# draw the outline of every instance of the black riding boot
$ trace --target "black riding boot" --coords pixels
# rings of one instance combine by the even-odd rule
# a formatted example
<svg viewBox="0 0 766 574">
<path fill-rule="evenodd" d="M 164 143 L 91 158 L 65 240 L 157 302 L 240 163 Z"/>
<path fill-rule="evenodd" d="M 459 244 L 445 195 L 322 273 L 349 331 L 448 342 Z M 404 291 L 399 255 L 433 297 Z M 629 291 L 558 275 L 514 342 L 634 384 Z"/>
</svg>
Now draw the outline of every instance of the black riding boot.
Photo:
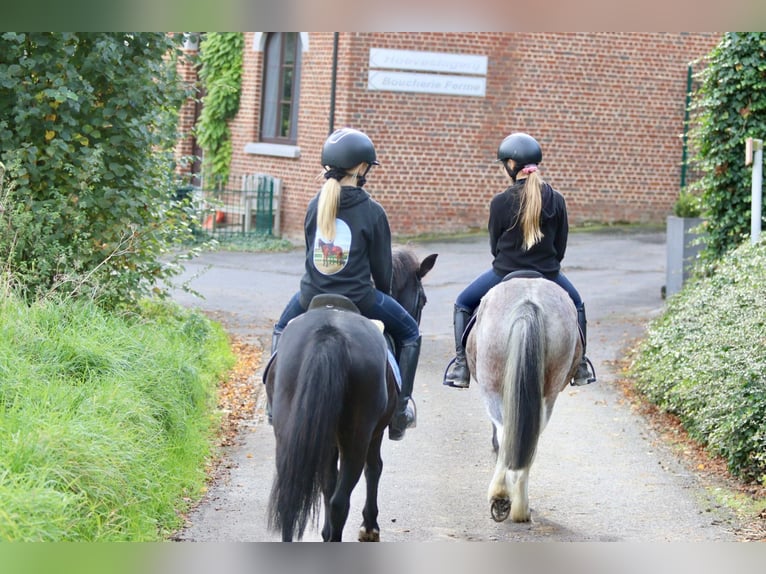
<svg viewBox="0 0 766 574">
<path fill-rule="evenodd" d="M 281 337 L 282 331 L 275 326 L 272 333 L 271 352 L 271 357 L 273 357 L 277 350 L 279 339 Z M 266 411 L 268 423 L 270 426 L 272 423 L 271 402 L 267 394 Z"/>
<path fill-rule="evenodd" d="M 462 340 L 463 334 L 470 319 L 473 314 L 455 305 L 453 323 L 456 354 L 455 358 L 450 364 L 445 374 L 443 383 L 444 385 L 458 388 L 468 388 L 470 383 L 470 372 L 467 364 L 465 350 L 462 344 Z"/>
<path fill-rule="evenodd" d="M 399 358 L 399 367 L 402 385 L 393 417 L 389 425 L 389 439 L 397 441 L 402 439 L 407 428 L 414 428 L 416 424 L 416 412 L 411 398 L 414 385 L 414 381 L 421 347 L 421 336 L 413 342 L 402 346 Z"/>
<path fill-rule="evenodd" d="M 583 345 L 583 354 L 571 384 L 573 386 L 581 386 L 593 383 L 597 381 L 594 368 L 590 360 L 586 357 L 587 335 L 587 323 L 584 302 L 577 310 L 578 323 Z"/>
</svg>

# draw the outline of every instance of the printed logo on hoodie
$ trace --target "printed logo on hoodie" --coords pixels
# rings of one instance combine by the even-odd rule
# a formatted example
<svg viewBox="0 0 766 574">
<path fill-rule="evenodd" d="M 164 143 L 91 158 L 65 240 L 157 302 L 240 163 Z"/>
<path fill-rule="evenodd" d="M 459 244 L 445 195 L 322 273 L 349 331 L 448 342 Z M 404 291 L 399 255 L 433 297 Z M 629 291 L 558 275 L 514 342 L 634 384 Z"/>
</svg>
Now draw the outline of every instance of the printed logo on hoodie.
<svg viewBox="0 0 766 574">
<path fill-rule="evenodd" d="M 351 231 L 348 225 L 342 219 L 336 219 L 336 232 L 335 237 L 332 241 L 322 237 L 318 229 L 316 233 L 314 241 L 314 254 L 313 259 L 314 265 L 319 272 L 326 275 L 332 275 L 338 273 L 346 266 L 351 245 Z"/>
</svg>

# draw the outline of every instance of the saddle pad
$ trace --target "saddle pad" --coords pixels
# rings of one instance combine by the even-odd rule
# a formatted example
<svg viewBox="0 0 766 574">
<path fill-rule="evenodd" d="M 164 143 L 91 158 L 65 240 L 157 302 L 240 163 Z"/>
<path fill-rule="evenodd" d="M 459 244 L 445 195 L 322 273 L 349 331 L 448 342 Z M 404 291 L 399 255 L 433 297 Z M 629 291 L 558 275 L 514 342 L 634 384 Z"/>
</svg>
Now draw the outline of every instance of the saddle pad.
<svg viewBox="0 0 766 574">
<path fill-rule="evenodd" d="M 401 374 L 395 357 L 389 348 L 387 351 L 388 355 L 388 361 L 394 375 L 397 386 L 398 391 L 401 392 L 402 385 Z"/>
</svg>

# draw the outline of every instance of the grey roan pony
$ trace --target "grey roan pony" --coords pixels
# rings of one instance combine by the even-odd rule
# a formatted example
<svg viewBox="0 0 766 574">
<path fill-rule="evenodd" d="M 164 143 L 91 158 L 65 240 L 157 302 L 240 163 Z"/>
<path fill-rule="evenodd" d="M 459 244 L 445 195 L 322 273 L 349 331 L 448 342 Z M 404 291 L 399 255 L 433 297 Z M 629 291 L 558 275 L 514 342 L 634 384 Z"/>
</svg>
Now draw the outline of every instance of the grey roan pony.
<svg viewBox="0 0 766 574">
<path fill-rule="evenodd" d="M 567 386 L 575 371 L 582 352 L 575 307 L 567 293 L 552 281 L 542 278 L 514 278 L 500 283 L 485 295 L 478 309 L 476 323 L 466 342 L 467 359 L 470 370 L 477 383 L 493 426 L 493 445 L 497 454 L 496 467 L 488 491 L 488 496 L 492 518 L 499 522 L 511 517 L 514 522 L 529 522 L 528 480 L 539 438 L 549 419 L 558 394 Z"/>
<path fill-rule="evenodd" d="M 323 541 L 340 541 L 350 508 L 350 495 L 365 470 L 366 497 L 359 541 L 379 541 L 377 494 L 382 468 L 381 448 L 382 438 L 395 410 L 398 392 L 387 358 L 387 343 L 379 328 L 371 321 L 354 311 L 323 305 L 311 309 L 288 324 L 281 337 L 278 352 L 266 375 L 266 388 L 272 400 L 272 418 L 276 441 L 276 471 L 269 503 L 269 527 L 281 531 L 283 541 L 302 540 L 308 520 L 313 516 L 318 522 L 319 496 L 323 497 L 325 515 L 322 535 Z M 417 321 L 426 302 L 421 280 L 433 267 L 437 254 L 428 255 L 421 264 L 410 250 L 395 250 L 393 263 L 394 269 L 392 294 Z"/>
</svg>

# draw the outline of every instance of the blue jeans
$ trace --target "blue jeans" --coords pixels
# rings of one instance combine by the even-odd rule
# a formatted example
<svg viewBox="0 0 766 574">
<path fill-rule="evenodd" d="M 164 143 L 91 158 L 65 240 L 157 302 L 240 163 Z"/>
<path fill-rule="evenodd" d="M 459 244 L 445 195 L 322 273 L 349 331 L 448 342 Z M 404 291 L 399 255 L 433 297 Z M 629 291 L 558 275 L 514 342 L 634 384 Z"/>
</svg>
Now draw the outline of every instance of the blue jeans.
<svg viewBox="0 0 766 574">
<path fill-rule="evenodd" d="M 493 287 L 500 283 L 503 278 L 496 274 L 492 268 L 479 276 L 460 293 L 456 300 L 456 306 L 472 314 L 478 306 L 483 296 Z M 564 274 L 559 272 L 555 278 L 550 279 L 560 286 L 567 292 L 578 310 L 582 307 L 582 300 L 577 290 Z"/>
<path fill-rule="evenodd" d="M 386 330 L 394 339 L 398 347 L 415 342 L 420 335 L 418 324 L 412 316 L 392 297 L 376 289 L 376 298 L 374 306 L 367 311 L 364 315 L 369 318 L 381 321 L 384 325 Z M 300 293 L 296 293 L 288 303 L 275 327 L 276 331 L 282 331 L 290 320 L 305 312 L 299 301 Z"/>
</svg>

